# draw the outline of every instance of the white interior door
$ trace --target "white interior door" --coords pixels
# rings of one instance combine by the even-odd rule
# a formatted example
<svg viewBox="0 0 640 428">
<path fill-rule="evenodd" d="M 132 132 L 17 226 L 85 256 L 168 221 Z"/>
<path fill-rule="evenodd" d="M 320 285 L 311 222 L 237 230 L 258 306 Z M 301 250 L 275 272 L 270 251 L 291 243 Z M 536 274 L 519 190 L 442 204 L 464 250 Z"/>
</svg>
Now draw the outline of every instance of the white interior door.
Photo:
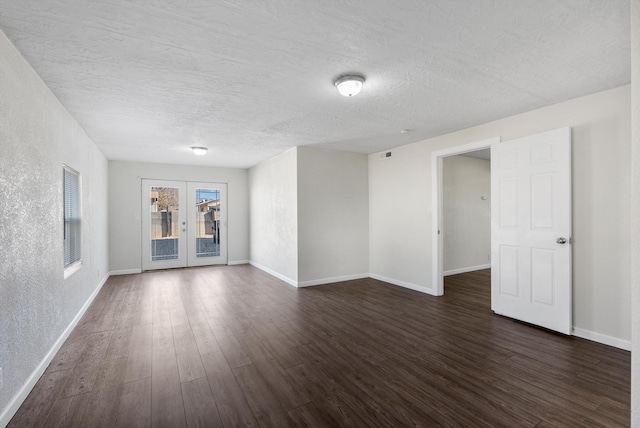
<svg viewBox="0 0 640 428">
<path fill-rule="evenodd" d="M 571 128 L 564 128 L 536 135 L 491 145 L 492 227 L 492 310 L 497 313 L 567 334 L 571 333 L 572 322 L 571 211 Z"/>
<path fill-rule="evenodd" d="M 182 181 L 153 180 L 142 179 L 142 269 L 146 270 L 185 267 L 187 262 L 186 183 Z"/>
<path fill-rule="evenodd" d="M 227 263 L 227 186 L 223 183 L 204 183 L 142 179 L 142 270 L 149 270 L 186 267 Z"/>
</svg>

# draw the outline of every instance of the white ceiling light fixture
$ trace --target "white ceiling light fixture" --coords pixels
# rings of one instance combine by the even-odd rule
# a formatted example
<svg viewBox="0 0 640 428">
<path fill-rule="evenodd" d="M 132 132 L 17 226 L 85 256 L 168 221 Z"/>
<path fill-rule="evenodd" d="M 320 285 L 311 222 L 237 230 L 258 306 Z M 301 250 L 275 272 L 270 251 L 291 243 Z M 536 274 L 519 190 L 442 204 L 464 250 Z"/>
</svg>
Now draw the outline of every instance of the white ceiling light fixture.
<svg viewBox="0 0 640 428">
<path fill-rule="evenodd" d="M 356 95 L 361 91 L 363 84 L 365 80 L 364 76 L 360 75 L 346 75 L 339 78 L 335 81 L 335 85 L 339 93 L 344 96 L 349 97 Z"/>
<path fill-rule="evenodd" d="M 208 149 L 205 147 L 201 147 L 193 146 L 195 147 L 191 147 L 191 148 L 195 155 L 200 156 L 201 156 L 205 155 Z"/>
</svg>

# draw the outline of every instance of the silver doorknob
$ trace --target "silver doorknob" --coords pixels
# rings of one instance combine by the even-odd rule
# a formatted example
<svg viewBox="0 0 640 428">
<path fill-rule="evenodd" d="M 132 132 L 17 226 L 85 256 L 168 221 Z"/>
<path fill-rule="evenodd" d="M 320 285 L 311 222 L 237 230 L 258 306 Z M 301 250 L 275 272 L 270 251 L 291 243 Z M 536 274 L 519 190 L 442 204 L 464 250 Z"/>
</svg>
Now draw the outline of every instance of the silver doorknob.
<svg viewBox="0 0 640 428">
<path fill-rule="evenodd" d="M 557 238 L 556 242 L 559 244 L 565 244 L 567 241 L 567 239 L 563 237 L 558 237 L 560 238 Z"/>
<path fill-rule="evenodd" d="M 182 231 L 185 232 L 186 230 L 186 228 L 182 228 Z"/>
</svg>

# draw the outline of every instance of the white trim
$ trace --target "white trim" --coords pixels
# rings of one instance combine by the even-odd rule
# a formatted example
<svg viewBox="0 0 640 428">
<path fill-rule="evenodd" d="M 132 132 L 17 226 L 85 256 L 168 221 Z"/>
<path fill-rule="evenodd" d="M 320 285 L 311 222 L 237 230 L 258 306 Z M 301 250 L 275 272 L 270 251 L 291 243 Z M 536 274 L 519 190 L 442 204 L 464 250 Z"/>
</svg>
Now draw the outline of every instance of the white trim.
<svg viewBox="0 0 640 428">
<path fill-rule="evenodd" d="M 572 334 L 578 337 L 596 342 L 628 351 L 631 351 L 631 341 L 617 338 L 603 334 L 579 328 L 573 326 L 572 330 Z"/>
<path fill-rule="evenodd" d="M 81 259 L 77 261 L 64 268 L 64 279 L 66 279 L 73 275 L 73 274 L 81 269 L 82 265 L 82 261 Z"/>
<path fill-rule="evenodd" d="M 6 426 L 16 413 L 36 384 L 44 372 L 71 333 L 87 310 L 111 274 L 107 274 L 102 280 L 75 317 L 56 341 L 40 363 L 34 370 L 20 389 L 13 397 L 5 408 L 0 414 L 0 426 Z"/>
<path fill-rule="evenodd" d="M 298 282 L 298 287 L 306 287 L 333 283 L 352 280 L 368 278 L 370 274 L 364 273 L 362 274 L 358 274 L 348 275 L 337 277 L 326 278 L 314 280 Z"/>
<path fill-rule="evenodd" d="M 288 277 L 270 269 L 253 261 L 249 261 L 249 264 L 275 277 L 287 283 L 292 286 L 297 287 L 298 287 L 298 282 Z"/>
<path fill-rule="evenodd" d="M 410 289 L 427 294 L 432 295 L 436 295 L 433 289 L 407 282 L 390 278 L 375 274 L 370 273 L 369 276 L 374 279 L 392 284 L 398 286 Z"/>
<path fill-rule="evenodd" d="M 448 271 L 443 271 L 443 276 L 448 276 L 453 275 L 470 272 L 474 271 L 487 269 L 491 268 L 491 264 L 483 264 L 485 265 L 480 265 L 462 268 L 447 270 Z"/>
<path fill-rule="evenodd" d="M 431 156 L 432 198 L 432 205 L 431 209 L 432 219 L 432 282 L 434 285 L 433 295 L 439 296 L 444 294 L 443 271 L 443 248 L 441 236 L 438 231 L 442 230 L 441 221 L 443 216 L 442 209 L 442 158 L 488 148 L 493 144 L 500 143 L 500 137 L 495 137 L 484 140 L 461 145 L 432 152 Z"/>
<path fill-rule="evenodd" d="M 248 260 L 238 260 L 234 261 L 228 261 L 228 263 L 226 263 L 230 266 L 233 265 L 237 265 L 250 264 L 250 261 Z"/>
<path fill-rule="evenodd" d="M 134 269 L 130 269 L 122 270 L 111 271 L 109 274 L 113 276 L 123 275 L 134 274 L 138 274 L 142 273 L 142 271 L 139 267 Z"/>
</svg>

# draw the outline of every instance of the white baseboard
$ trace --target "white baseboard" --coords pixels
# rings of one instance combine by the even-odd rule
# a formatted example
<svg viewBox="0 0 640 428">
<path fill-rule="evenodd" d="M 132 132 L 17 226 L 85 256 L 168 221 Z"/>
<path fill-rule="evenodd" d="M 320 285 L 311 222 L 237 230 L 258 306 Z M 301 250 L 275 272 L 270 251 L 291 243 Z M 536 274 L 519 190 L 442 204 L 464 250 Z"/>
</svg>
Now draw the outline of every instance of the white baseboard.
<svg viewBox="0 0 640 428">
<path fill-rule="evenodd" d="M 474 271 L 487 269 L 491 268 L 491 264 L 486 264 L 482 265 L 468 267 L 455 269 L 444 271 L 443 272 L 443 276 L 455 275 L 458 274 L 470 272 Z"/>
<path fill-rule="evenodd" d="M 275 277 L 295 287 L 298 287 L 298 282 L 288 277 L 270 269 L 253 261 L 249 261 L 249 264 Z"/>
<path fill-rule="evenodd" d="M 112 276 L 122 275 L 133 274 L 137 274 L 142 273 L 142 270 L 138 268 L 137 269 L 133 269 L 121 270 L 111 271 L 110 274 Z"/>
<path fill-rule="evenodd" d="M 299 282 L 285 276 L 267 267 L 253 261 L 249 261 L 248 263 L 253 266 L 285 282 L 288 284 L 298 288 L 327 284 L 357 279 L 368 278 L 369 274 L 365 273 L 361 274 L 348 275 L 337 277 L 324 278 L 315 280 L 303 281 Z"/>
<path fill-rule="evenodd" d="M 621 349 L 631 351 L 631 341 L 617 338 L 603 334 L 591 331 L 573 327 L 572 332 L 575 336 L 585 339 L 600 343 Z"/>
<path fill-rule="evenodd" d="M 34 370 L 20 389 L 13 397 L 9 403 L 0 414 L 0 428 L 7 425 L 23 403 L 55 356 L 87 310 L 111 274 L 109 272 L 102 280 L 75 317 L 56 341 L 40 363 Z"/>
<path fill-rule="evenodd" d="M 394 279 L 375 274 L 370 273 L 369 276 L 374 279 L 385 282 L 395 285 L 421 292 L 427 294 L 432 295 L 436 295 L 433 289 L 399 280 Z"/>
<path fill-rule="evenodd" d="M 306 287 L 327 284 L 358 279 L 368 278 L 370 274 L 365 273 L 361 274 L 358 274 L 327 278 L 320 279 L 307 281 L 298 282 L 298 287 Z"/>
<path fill-rule="evenodd" d="M 234 261 L 228 261 L 228 263 L 227 264 L 231 266 L 232 265 L 237 265 L 248 264 L 251 262 L 248 260 L 238 260 Z"/>
</svg>

